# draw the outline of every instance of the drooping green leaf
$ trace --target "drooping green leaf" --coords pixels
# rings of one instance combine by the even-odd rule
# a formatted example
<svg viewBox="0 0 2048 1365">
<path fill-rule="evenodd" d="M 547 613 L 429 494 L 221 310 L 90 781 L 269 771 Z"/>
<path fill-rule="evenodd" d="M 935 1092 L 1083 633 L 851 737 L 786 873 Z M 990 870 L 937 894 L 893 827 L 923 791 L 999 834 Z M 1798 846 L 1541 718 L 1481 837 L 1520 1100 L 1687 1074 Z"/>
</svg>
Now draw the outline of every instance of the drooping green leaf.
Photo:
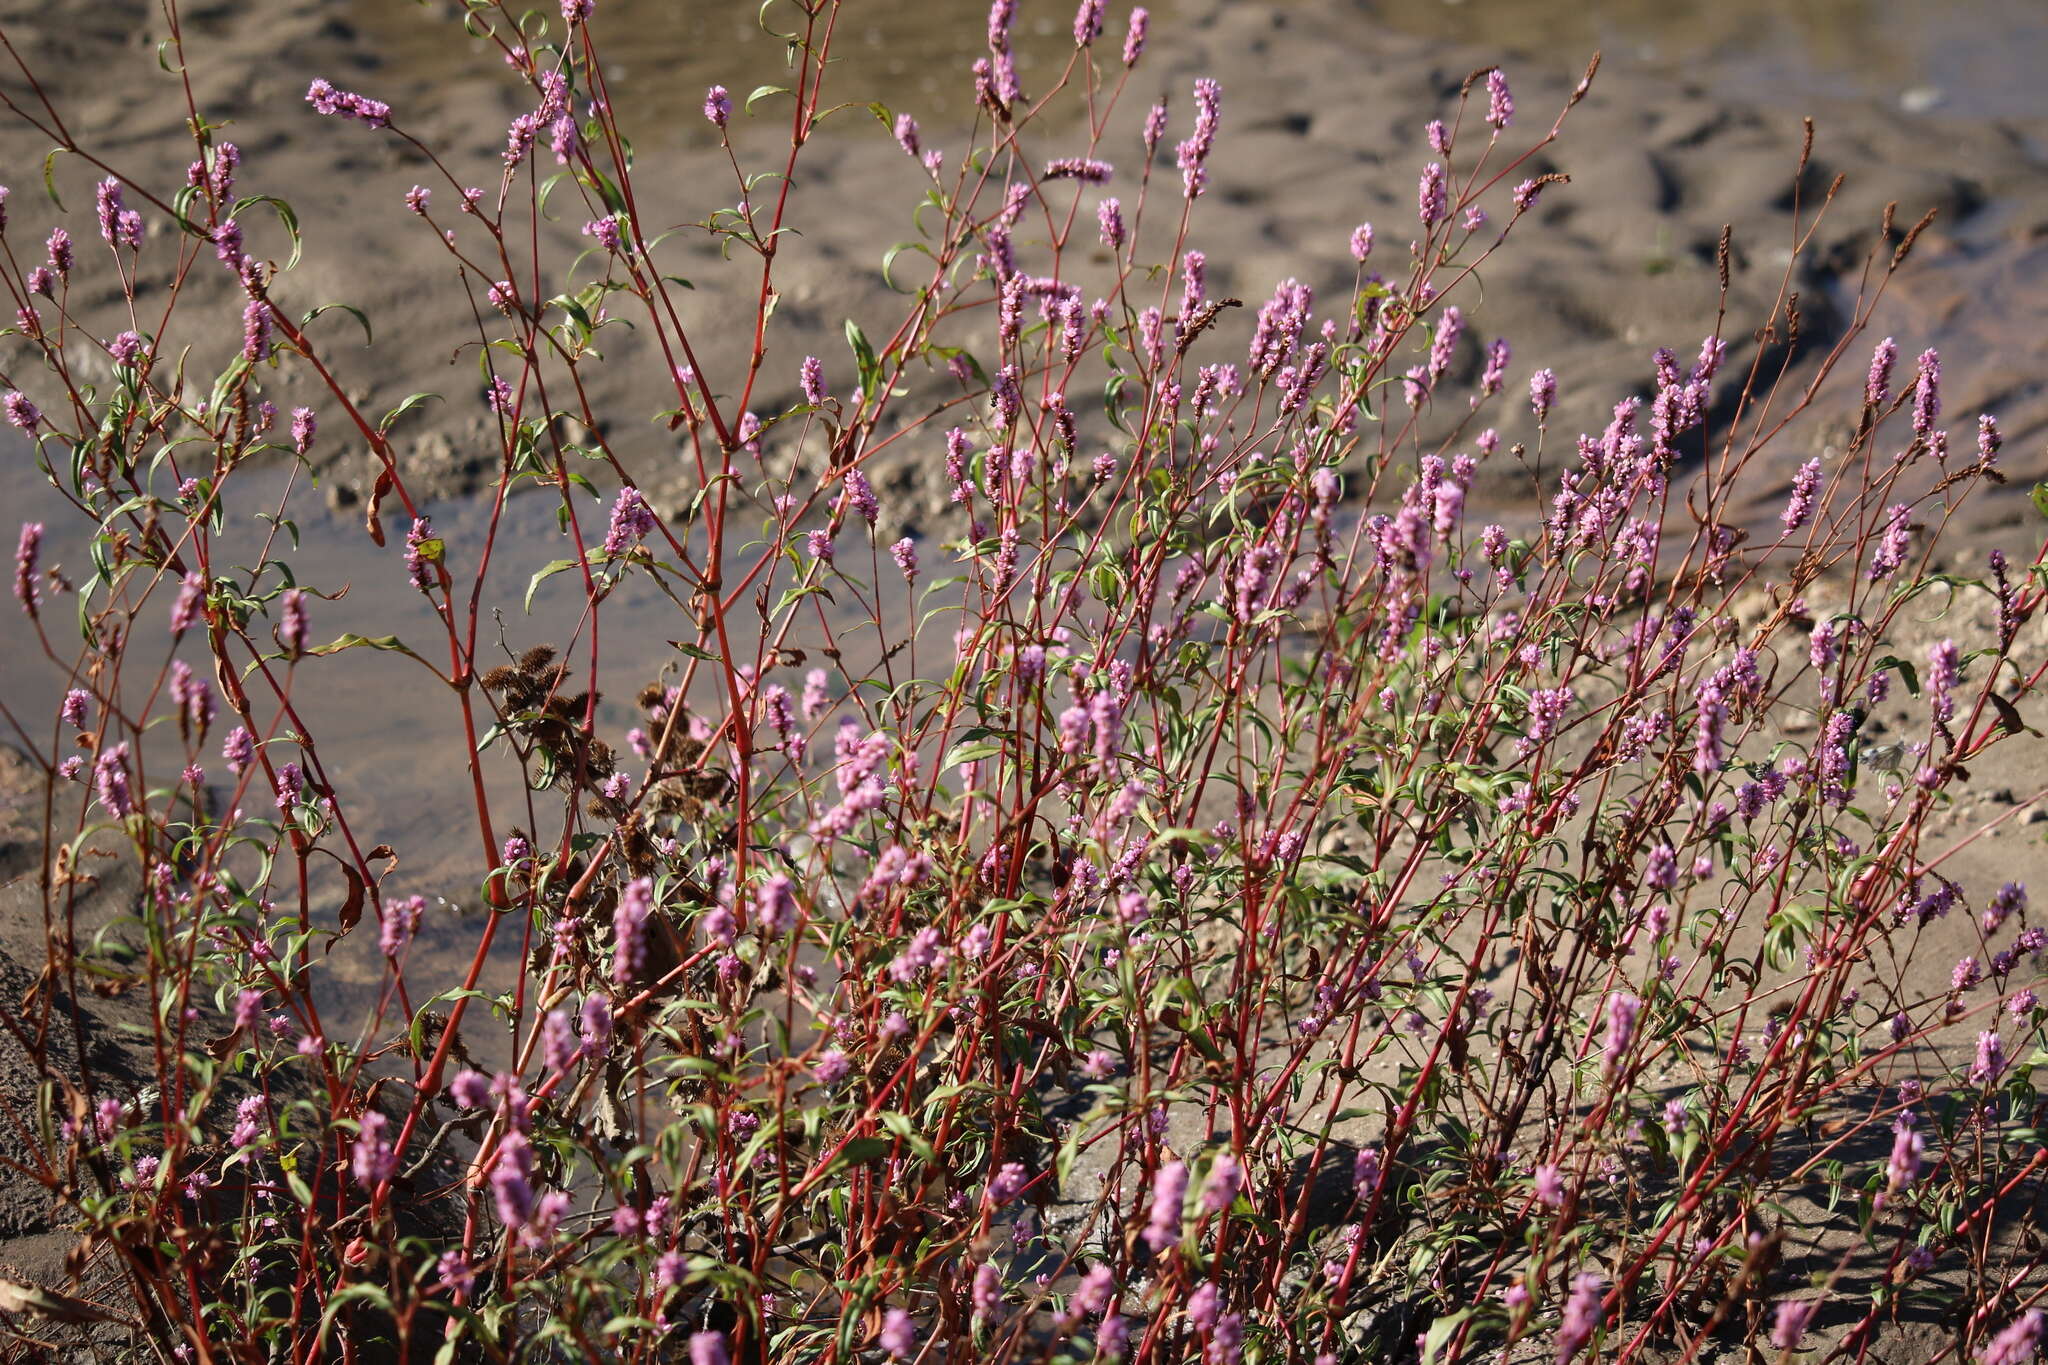
<svg viewBox="0 0 2048 1365">
<path fill-rule="evenodd" d="M 855 359 L 859 377 L 859 389 L 864 400 L 872 396 L 879 380 L 880 366 L 873 348 L 856 322 L 850 318 L 845 322 L 845 334 Z"/>
<path fill-rule="evenodd" d="M 349 304 L 337 302 L 320 305 L 312 309 L 300 319 L 299 326 L 302 330 L 324 313 L 333 310 L 346 311 L 356 319 L 365 333 L 365 345 L 370 346 L 373 341 L 372 328 L 366 314 L 361 309 Z"/>
</svg>

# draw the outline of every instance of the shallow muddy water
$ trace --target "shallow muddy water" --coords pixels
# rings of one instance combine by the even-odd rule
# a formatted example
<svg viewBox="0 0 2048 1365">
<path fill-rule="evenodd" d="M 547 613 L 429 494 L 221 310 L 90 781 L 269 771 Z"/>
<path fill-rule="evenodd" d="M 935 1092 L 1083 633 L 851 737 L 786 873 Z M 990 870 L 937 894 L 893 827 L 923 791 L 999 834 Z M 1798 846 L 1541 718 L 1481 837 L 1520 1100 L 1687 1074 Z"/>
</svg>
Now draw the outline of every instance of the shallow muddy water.
<svg viewBox="0 0 2048 1365">
<path fill-rule="evenodd" d="M 2048 7 L 2029 0 L 1970 0 L 1942 5 L 1899 0 L 1746 0 L 1717 4 L 1640 0 L 1374 0 L 1360 7 L 1390 26 L 1416 35 L 1498 47 L 1549 61 L 1568 62 L 1598 47 L 1609 61 L 1712 87 L 1718 94 L 1798 107 L 1818 99 L 1872 99 L 1910 109 L 1939 107 L 1971 117 L 2037 116 L 2048 108 L 2048 97 L 2034 75 L 2048 57 Z"/>
<path fill-rule="evenodd" d="M 456 985 L 475 947 L 484 863 L 455 695 L 417 662 L 391 651 L 357 648 L 301 661 L 289 680 L 293 707 L 304 717 L 360 847 L 389 844 L 401 858 L 385 885 L 386 895 L 423 894 L 438 905 L 423 925 L 413 961 L 432 991 Z M 289 561 L 296 582 L 336 600 L 312 600 L 308 609 L 310 644 L 316 648 L 348 635 L 396 637 L 445 670 L 448 647 L 440 620 L 407 581 L 401 549 L 408 521 L 386 515 L 387 548 L 374 547 L 356 514 L 330 512 L 306 474 L 279 469 L 243 469 L 226 484 L 229 513 L 211 551 L 215 575 L 231 574 L 246 587 L 267 530 L 258 513 L 275 511 L 286 493 L 300 543 L 279 536 L 270 557 Z M 488 668 L 541 642 L 559 646 L 583 676 L 589 629 L 580 577 L 573 571 L 550 574 L 527 591 L 536 573 L 573 552 L 549 497 L 529 493 L 509 499 L 492 552 L 478 635 L 479 667 Z M 598 733 L 621 750 L 621 767 L 637 777 L 646 767 L 623 749 L 624 732 L 643 721 L 634 694 L 684 661 L 669 640 L 693 635 L 678 608 L 639 575 L 629 575 L 608 595 L 601 612 Z M 0 632 L 0 694 L 40 747 L 48 745 L 67 679 L 43 654 L 19 616 L 10 611 Z M 21 442 L 0 447 L 14 489 L 6 514 L 49 526 L 43 561 L 79 583 L 91 574 L 82 550 L 87 526 L 41 477 Z M 322 1007 L 349 1020 L 371 1007 L 384 972 L 368 923 L 328 956 Z M 495 833 L 559 829 L 561 798 L 556 792 L 527 793 L 502 744 L 484 761 Z M 463 601 L 490 526 L 487 499 L 436 504 L 431 517 Z M 134 654 L 135 672 L 124 680 L 123 705 L 137 712 L 151 681 L 140 670 L 168 640 L 169 594 L 159 592 L 138 621 L 137 634 L 157 636 Z M 869 614 L 843 601 L 823 608 L 855 671 L 876 652 Z M 200 753 L 212 802 L 224 807 L 235 786 L 218 753 L 234 719 L 225 709 Z M 144 750 L 150 787 L 168 784 L 186 759 L 174 733 L 159 726 Z M 55 649 L 67 663 L 77 648 L 74 596 L 48 597 L 43 616 Z M 907 633 L 910 608 L 894 569 L 883 577 L 882 612 L 893 640 Z M 734 583 L 760 558 L 743 518 L 737 520 L 726 576 Z M 341 887 L 316 861 L 312 893 L 316 916 L 332 915 Z M 517 925 L 497 937 L 496 963 L 508 972 L 522 949 Z M 586 538 L 603 536 L 604 504 L 579 503 Z M 277 705 L 258 682 L 249 688 L 259 724 L 274 716 Z M 270 799 L 259 781 L 243 793 L 242 808 L 259 811 Z M 848 543 L 844 566 L 866 581 L 865 552 Z M 205 673 L 195 634 L 178 650 Z M 293 895 L 287 871 L 272 894 L 282 904 Z M 476 695 L 479 730 L 490 723 L 489 705 Z M 943 618 L 925 636 L 950 635 Z M 812 631 L 792 637 L 815 648 Z"/>
<path fill-rule="evenodd" d="M 1353 0 L 1359 46 L 1370 48 L 1375 30 L 1493 50 L 1561 69 L 1581 65 L 1598 48 L 1608 61 L 1711 87 L 1720 95 L 1803 108 L 1817 100 L 1870 99 L 1918 112 L 1937 107 L 1968 117 L 2039 116 L 2048 106 L 2038 74 L 2048 60 L 2048 6 L 2032 0 L 1967 0 L 1933 5 L 1905 0 L 1746 0 L 1715 4 L 1641 0 Z M 761 9 L 750 0 L 605 0 L 603 34 L 631 50 L 605 52 L 622 98 L 687 138 L 709 137 L 696 113 L 708 84 L 726 84 L 736 95 L 778 80 L 784 45 L 763 31 Z M 842 64 L 833 78 L 843 97 L 867 99 L 874 90 L 898 91 L 888 102 L 934 120 L 964 118 L 970 96 L 969 67 L 985 50 L 982 0 L 865 0 L 847 6 L 833 49 Z M 450 75 L 451 32 L 460 11 L 452 0 L 354 0 L 354 16 L 404 75 Z M 1021 0 L 1013 41 L 1027 92 L 1057 72 L 1072 51 L 1068 0 Z M 1153 0 L 1155 32 L 1195 23 L 1227 0 Z M 766 9 L 769 26 L 788 30 L 795 7 L 781 2 Z M 1111 6 L 1111 42 L 1120 33 L 1126 4 Z"/>
</svg>

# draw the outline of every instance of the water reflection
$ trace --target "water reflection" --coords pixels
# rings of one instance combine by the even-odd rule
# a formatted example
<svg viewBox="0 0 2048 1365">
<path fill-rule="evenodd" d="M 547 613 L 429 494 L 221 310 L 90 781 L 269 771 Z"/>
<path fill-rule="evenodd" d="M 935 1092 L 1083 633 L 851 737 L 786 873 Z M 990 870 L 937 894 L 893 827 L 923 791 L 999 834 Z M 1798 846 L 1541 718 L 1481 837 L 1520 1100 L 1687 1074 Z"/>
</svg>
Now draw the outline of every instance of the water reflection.
<svg viewBox="0 0 2048 1365">
<path fill-rule="evenodd" d="M 771 0 L 765 10 L 749 0 L 606 0 L 595 34 L 614 98 L 631 106 L 633 118 L 694 143 L 713 144 L 717 139 L 699 115 L 706 87 L 725 84 L 738 102 L 759 85 L 789 83 L 788 45 L 766 29 L 790 33 L 803 19 L 789 0 Z M 828 87 L 840 100 L 879 101 L 941 123 L 966 120 L 972 108 L 971 64 L 985 54 L 986 4 L 978 0 L 859 1 L 845 6 L 832 39 L 833 66 Z M 448 0 L 357 0 L 355 14 L 367 37 L 389 57 L 388 73 L 429 84 L 448 79 L 464 41 L 459 33 L 461 5 Z M 1027 94 L 1043 86 L 1061 70 L 1073 52 L 1071 5 L 1025 0 L 1013 32 L 1013 51 Z M 486 42 L 476 40 L 464 69 L 482 79 L 495 75 Z M 1184 0 L 1154 1 L 1155 23 L 1199 6 Z"/>
</svg>

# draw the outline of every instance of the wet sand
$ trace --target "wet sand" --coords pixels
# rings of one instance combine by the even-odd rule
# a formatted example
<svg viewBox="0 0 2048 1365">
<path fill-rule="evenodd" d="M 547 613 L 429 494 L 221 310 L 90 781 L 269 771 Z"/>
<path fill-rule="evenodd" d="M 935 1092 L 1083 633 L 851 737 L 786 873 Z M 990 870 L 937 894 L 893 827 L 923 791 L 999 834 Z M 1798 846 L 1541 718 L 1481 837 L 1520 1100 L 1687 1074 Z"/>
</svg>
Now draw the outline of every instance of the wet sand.
<svg viewBox="0 0 2048 1365">
<path fill-rule="evenodd" d="M 1674 15 L 1634 1 L 1591 7 L 1421 0 L 1166 0 L 1124 110 L 1126 138 L 1144 104 L 1210 74 L 1224 87 L 1223 138 L 1191 241 L 1210 256 L 1211 290 L 1257 301 L 1290 274 L 1316 285 L 1323 301 L 1349 288 L 1347 237 L 1359 220 L 1378 223 L 1383 253 L 1399 257 L 1411 227 L 1424 120 L 1447 111 L 1459 80 L 1478 65 L 1505 60 L 1530 137 L 1549 121 L 1597 43 L 1611 43 L 1601 77 L 1545 163 L 1572 176 L 1491 262 L 1466 310 L 1473 337 L 1507 336 L 1516 348 L 1511 381 L 1547 365 L 1563 379 L 1562 431 L 1601 422 L 1616 397 L 1643 389 L 1658 344 L 1690 354 L 1716 318 L 1714 245 L 1724 223 L 1736 230 L 1729 336 L 1735 363 L 1785 278 L 1793 229 L 1786 210 L 1807 114 L 1818 124 L 1810 191 L 1841 171 L 1848 179 L 1793 273 L 1812 357 L 1841 329 L 1886 203 L 1905 221 L 1940 214 L 1873 325 L 1947 356 L 1947 409 L 1960 425 L 1989 409 L 2005 424 L 2015 473 L 2039 467 L 2048 425 L 2048 338 L 2036 324 L 2048 259 L 2048 98 L 2017 67 L 2048 61 L 2048 18 L 2016 0 L 1978 0 L 1935 19 L 1905 4 L 1732 5 Z M 432 232 L 402 209 L 404 190 L 435 177 L 399 140 L 313 115 L 301 97 L 316 73 L 380 98 L 467 183 L 492 184 L 506 121 L 525 106 L 494 52 L 462 36 L 451 0 L 274 0 L 212 5 L 186 24 L 199 103 L 232 123 L 245 152 L 242 186 L 287 197 L 306 228 L 306 259 L 281 288 L 294 302 L 348 301 L 409 344 L 335 352 L 351 387 L 382 408 L 425 386 L 449 397 L 404 426 L 408 478 L 439 498 L 469 494 L 489 473 L 467 307 Z M 912 236 L 919 179 L 865 103 L 918 114 L 927 144 L 958 152 L 969 59 L 980 40 L 982 5 L 951 0 L 943 6 L 856 5 L 831 80 L 847 107 L 827 121 L 794 189 L 793 221 L 819 225 L 777 265 L 785 292 L 759 409 L 794 398 L 796 360 L 812 351 L 845 370 L 844 316 L 879 325 L 901 311 L 879 276 L 882 253 Z M 662 226 L 696 221 L 737 194 L 698 105 L 710 80 L 741 92 L 782 79 L 780 45 L 751 32 L 752 6 L 609 0 L 596 33 L 625 50 L 617 99 L 638 134 L 646 217 Z M 80 137 L 115 147 L 122 170 L 173 185 L 187 162 L 176 83 L 154 70 L 152 0 L 118 0 L 22 13 L 7 25 Z M 660 373 L 626 342 L 599 377 L 596 398 L 639 481 L 660 486 L 678 454 L 643 418 L 659 405 Z M 696 284 L 687 325 L 714 338 L 752 319 L 748 270 L 685 237 L 675 263 Z M 1048 81 L 1070 47 L 1065 3 L 1023 4 L 1019 56 L 1026 82 Z M 39 230 L 41 137 L 2 127 L 0 147 L 23 230 Z M 788 130 L 770 103 L 734 124 L 744 163 L 761 168 Z M 364 456 L 325 446 L 329 485 L 345 500 L 365 483 Z M 88 192 L 90 169 L 60 157 L 57 183 L 71 201 Z M 562 208 L 551 244 L 568 249 L 584 215 Z M 281 257 L 281 234 L 252 222 L 251 244 Z M 1048 133 L 1034 144 L 1046 156 L 1081 150 Z M 1106 145 L 1129 179 L 1138 149 Z M 905 483 L 937 463 L 917 449 Z M 232 282 L 202 271 L 198 284 L 225 294 Z M 1803 457 L 1791 442 L 1781 454 L 1785 474 Z"/>
<path fill-rule="evenodd" d="M 1731 5 L 1676 17 L 1634 0 L 1598 6 L 1431 0 L 1166 0 L 1126 112 L 1210 74 L 1224 85 L 1223 136 L 1191 241 L 1209 254 L 1211 292 L 1259 301 L 1281 277 L 1300 275 L 1327 302 L 1350 288 L 1349 229 L 1370 219 L 1397 264 L 1411 218 L 1423 118 L 1444 112 L 1466 71 L 1505 59 L 1530 138 L 1555 115 L 1594 41 L 1613 45 L 1597 83 L 1546 162 L 1572 175 L 1489 263 L 1466 307 L 1471 347 L 1498 334 L 1514 344 L 1509 392 L 1546 365 L 1563 384 L 1552 437 L 1601 426 L 1616 398 L 1646 389 L 1655 345 L 1689 354 L 1716 321 L 1715 245 L 1723 223 L 1735 226 L 1729 374 L 1751 359 L 1749 329 L 1777 296 L 1791 256 L 1788 192 L 1808 112 L 1819 124 L 1812 183 L 1848 179 L 1794 271 L 1807 335 L 1799 383 L 1845 323 L 1886 203 L 1905 221 L 1940 210 L 1911 264 L 1891 286 L 1870 333 L 1944 351 L 1946 412 L 1964 446 L 1976 411 L 1994 411 L 2006 429 L 2009 487 L 1967 509 L 1956 542 L 2031 550 L 2038 523 L 2024 491 L 2048 472 L 2048 284 L 2048 96 L 1993 63 L 1974 81 L 1955 74 L 1989 47 L 2014 60 L 2048 59 L 2048 17 L 2010 0 L 1977 0 L 1938 24 L 1905 4 Z M 445 394 L 399 427 L 402 465 L 458 560 L 483 534 L 478 487 L 495 470 L 461 292 L 430 230 L 403 210 L 403 190 L 432 176 L 398 140 L 312 114 L 301 96 L 311 73 L 389 100 L 398 119 L 476 183 L 491 183 L 506 120 L 525 106 L 497 57 L 461 34 L 452 0 L 265 0 L 190 11 L 185 31 L 199 104 L 231 122 L 244 151 L 243 190 L 286 196 L 305 227 L 306 260 L 279 288 L 297 303 L 352 302 L 404 346 L 355 347 L 336 313 L 329 344 L 346 385 L 380 411 L 420 388 Z M 882 253 L 914 233 L 915 170 L 864 107 L 829 120 L 795 188 L 794 222 L 821 225 L 778 265 L 784 296 L 758 409 L 794 401 L 796 359 L 813 351 L 844 377 L 843 317 L 863 318 L 874 335 L 902 307 L 879 278 Z M 782 49 L 752 28 L 753 6 L 607 0 L 596 35 L 627 50 L 617 97 L 637 127 L 647 212 L 663 224 L 700 218 L 733 188 L 698 104 L 710 79 L 739 92 L 777 79 Z M 80 139 L 108 147 L 122 170 L 170 186 L 187 161 L 177 83 L 156 69 L 154 0 L 116 0 L 11 13 L 5 26 Z M 462 896 L 470 842 L 416 741 L 440 713 L 403 660 L 356 653 L 312 699 L 361 736 L 348 766 L 379 777 L 388 819 L 413 834 L 415 870 Z M 957 145 L 966 67 L 981 40 L 983 6 L 954 0 L 942 6 L 853 5 L 836 97 L 917 112 L 929 145 Z M 309 581 L 351 585 L 349 599 L 320 611 L 322 631 L 427 625 L 392 551 L 376 551 L 358 529 L 369 458 L 335 420 L 317 451 L 326 519 L 301 497 Z M 597 410 L 620 415 L 606 435 L 639 481 L 674 503 L 689 493 L 679 446 L 644 416 L 662 405 L 660 366 L 626 339 L 593 378 Z M 933 441 L 912 440 L 870 465 L 884 501 L 884 535 L 954 532 Z M 1792 468 L 1842 432 L 1862 353 L 1848 359 L 1833 391 L 1735 490 L 1744 516 L 1774 516 Z M 749 323 L 752 277 L 684 238 L 690 328 L 715 338 Z M 40 232 L 50 213 L 36 187 L 45 140 L 0 124 L 0 180 L 14 184 L 14 233 Z M 1026 0 L 1018 23 L 1023 76 L 1047 80 L 1071 48 L 1066 4 Z M 560 551 L 549 509 L 516 497 L 500 583 L 514 586 Z M 1525 521 L 1536 511 L 1524 477 L 1499 460 L 1479 491 L 1480 513 Z M 9 648 L 0 682 L 35 715 L 53 706 L 60 680 Z M 62 522 L 16 444 L 6 448 L 20 514 Z M 564 632 L 565 584 L 543 588 L 535 622 L 514 622 L 515 647 Z M 786 131 L 765 112 L 734 121 L 743 157 L 766 158 Z M 72 205 L 89 199 L 89 168 L 60 157 L 56 183 Z M 654 666 L 662 631 L 616 656 L 626 672 Z M 1499 411 L 1508 442 L 1536 436 L 1518 401 Z M 316 399 L 300 368 L 286 367 L 279 404 Z M 283 255 L 275 226 L 252 220 L 251 245 Z M 225 272 L 199 271 L 196 288 L 227 298 Z M 582 217 L 565 209 L 552 230 L 566 248 Z M 1136 148 L 1104 150 L 1134 170 Z"/>
</svg>

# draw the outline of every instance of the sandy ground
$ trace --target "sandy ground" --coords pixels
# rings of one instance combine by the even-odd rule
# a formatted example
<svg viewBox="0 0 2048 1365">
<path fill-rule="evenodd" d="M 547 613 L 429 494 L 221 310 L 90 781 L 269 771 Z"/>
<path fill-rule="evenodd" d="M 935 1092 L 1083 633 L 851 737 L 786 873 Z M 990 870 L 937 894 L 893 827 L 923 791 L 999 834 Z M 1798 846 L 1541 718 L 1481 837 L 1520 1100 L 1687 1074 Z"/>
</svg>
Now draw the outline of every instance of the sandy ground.
<svg viewBox="0 0 2048 1365">
<path fill-rule="evenodd" d="M 1793 77 L 1760 94 L 1703 62 L 1681 73 L 1616 54 L 1544 163 L 1573 176 L 1485 269 L 1483 295 L 1465 300 L 1472 342 L 1505 335 L 1516 348 L 1511 383 L 1546 365 L 1563 378 L 1562 431 L 1600 423 L 1615 398 L 1645 389 L 1656 345 L 1691 353 L 1716 319 L 1714 246 L 1724 223 L 1736 229 L 1729 339 L 1735 366 L 1749 360 L 1749 333 L 1786 281 L 1793 229 L 1787 209 L 1807 113 L 1819 124 L 1807 203 L 1839 171 L 1847 181 L 1790 276 L 1805 318 L 1799 379 L 1842 332 L 1886 203 L 1907 223 L 1939 210 L 1912 269 L 1894 285 L 1873 326 L 1947 354 L 1947 411 L 1960 422 L 1989 409 L 2005 424 L 2014 471 L 2039 470 L 2048 426 L 2048 339 L 2033 322 L 2048 261 L 2048 98 L 1987 115 L 1802 89 Z M 408 342 L 361 352 L 336 330 L 330 342 L 349 387 L 381 410 L 424 387 L 449 398 L 402 427 L 406 476 L 434 498 L 469 492 L 490 472 L 466 302 L 431 231 L 402 209 L 403 191 L 436 178 L 400 140 L 313 115 L 301 97 L 313 73 L 379 97 L 467 183 L 492 184 L 506 121 L 525 107 L 494 55 L 460 37 L 449 0 L 268 0 L 195 9 L 185 32 L 199 106 L 230 122 L 245 155 L 242 190 L 283 195 L 306 228 L 306 258 L 281 291 L 306 306 L 343 299 Z M 1125 114 L 1210 74 L 1225 90 L 1224 134 L 1191 242 L 1210 256 L 1210 293 L 1259 301 L 1282 277 L 1300 276 L 1326 301 L 1349 289 L 1348 232 L 1370 219 L 1397 266 L 1411 226 L 1423 120 L 1448 111 L 1458 83 L 1474 67 L 1507 58 L 1526 134 L 1547 125 L 1584 64 L 1553 49 L 1518 62 L 1482 29 L 1444 20 L 1468 42 L 1415 36 L 1351 0 L 1177 0 L 1163 6 Z M 796 362 L 808 351 L 847 371 L 841 319 L 862 318 L 872 335 L 900 311 L 878 273 L 888 246 L 914 236 L 915 171 L 864 107 L 839 113 L 795 186 L 793 221 L 821 224 L 779 263 L 783 298 L 758 409 L 794 400 Z M 6 27 L 80 140 L 110 148 L 122 172 L 172 189 L 188 160 L 175 83 L 154 70 L 151 0 L 116 0 L 19 14 Z M 658 30 L 659 77 L 628 48 L 620 104 L 647 126 L 640 140 L 645 217 L 659 224 L 692 222 L 735 197 L 730 172 L 695 107 L 700 75 L 741 91 L 779 76 L 772 44 L 731 42 L 746 26 L 703 21 L 672 34 L 671 6 L 614 2 L 606 10 L 623 34 L 644 19 Z M 838 97 L 919 112 L 928 145 L 947 146 L 962 82 L 931 79 L 935 51 L 875 59 L 942 25 L 976 35 L 980 6 L 955 1 L 906 26 L 897 6 L 874 4 L 880 35 L 851 29 Z M 639 482 L 671 483 L 678 450 L 641 416 L 660 407 L 661 371 L 651 356 L 619 341 L 594 395 Z M 696 283 L 684 321 L 700 337 L 726 337 L 752 320 L 751 278 L 684 233 L 674 266 Z M 932 451 L 914 446 L 876 470 L 906 524 L 942 507 Z M 47 208 L 33 188 L 48 139 L 5 126 L 0 141 L 16 221 L 37 229 Z M 764 107 L 759 119 L 735 121 L 743 164 L 764 167 L 786 129 Z M 366 477 L 363 453 L 327 443 L 330 495 L 347 502 Z M 1058 58 L 1040 5 L 1025 5 L 1026 79 Z M 1771 503 L 1805 452 L 1792 440 L 1748 494 Z M 71 202 L 88 196 L 91 168 L 60 157 L 56 182 Z M 1710 41 L 1720 28 L 1674 18 L 1674 43 Z M 2019 520 L 2014 497 L 1978 509 L 1985 528 Z M 586 215 L 567 207 L 553 226 L 557 246 L 569 247 Z M 281 257 L 284 243 L 274 225 L 250 222 L 251 243 Z M 1048 134 L 1037 147 L 1046 156 L 1079 150 Z M 198 284 L 225 294 L 232 282 L 203 270 Z M 1103 149 L 1133 166 L 1136 145 Z"/>
<path fill-rule="evenodd" d="M 142 991 L 102 996 L 82 989 L 74 996 L 63 979 L 45 974 L 44 901 L 36 870 L 41 845 L 43 788 L 37 772 L 12 749 L 0 748 L 0 923 L 0 1006 L 9 1025 L 0 1035 L 0 1104 L 6 1135 L 0 1146 L 10 1164 L 27 1158 L 17 1125 L 55 1124 L 70 1115 L 65 1097 L 46 1085 L 24 1042 L 34 1041 L 47 1050 L 52 1065 L 71 1077 L 79 1076 L 82 1061 L 108 1093 L 131 1097 L 155 1072 L 147 1051 L 151 1013 Z M 82 1280 L 87 1297 L 98 1297 L 112 1274 L 109 1255 L 86 1256 L 78 1235 L 41 1185 L 10 1168 L 0 1180 L 0 1279 L 74 1290 Z M 136 898 L 137 880 L 131 863 L 110 855 L 81 863 L 97 879 L 78 885 L 74 908 L 82 935 L 91 933 L 127 911 Z M 62 917 L 64 892 L 53 903 Z M 101 1301 L 119 1302 L 118 1290 Z"/>
</svg>

